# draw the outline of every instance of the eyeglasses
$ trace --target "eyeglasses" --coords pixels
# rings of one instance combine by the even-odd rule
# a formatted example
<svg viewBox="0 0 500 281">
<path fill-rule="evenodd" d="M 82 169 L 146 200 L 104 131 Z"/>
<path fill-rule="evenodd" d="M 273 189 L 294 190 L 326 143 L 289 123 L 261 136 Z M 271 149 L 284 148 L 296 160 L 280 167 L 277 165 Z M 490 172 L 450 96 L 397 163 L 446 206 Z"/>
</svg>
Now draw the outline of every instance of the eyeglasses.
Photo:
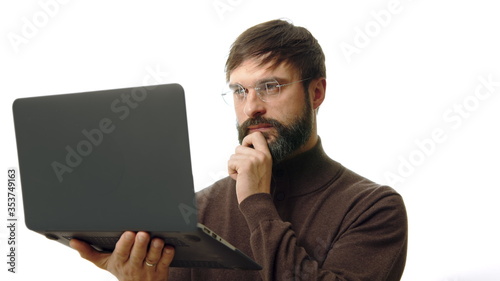
<svg viewBox="0 0 500 281">
<path fill-rule="evenodd" d="M 290 85 L 308 80 L 309 78 L 300 80 L 284 84 L 279 84 L 279 82 L 274 79 L 257 83 L 253 88 L 257 96 L 264 102 L 268 102 L 276 98 L 281 92 L 281 88 Z M 231 105 L 235 105 L 240 104 L 244 102 L 249 92 L 249 88 L 246 88 L 239 84 L 232 84 L 227 86 L 230 88 L 228 89 L 221 94 L 226 104 Z"/>
</svg>

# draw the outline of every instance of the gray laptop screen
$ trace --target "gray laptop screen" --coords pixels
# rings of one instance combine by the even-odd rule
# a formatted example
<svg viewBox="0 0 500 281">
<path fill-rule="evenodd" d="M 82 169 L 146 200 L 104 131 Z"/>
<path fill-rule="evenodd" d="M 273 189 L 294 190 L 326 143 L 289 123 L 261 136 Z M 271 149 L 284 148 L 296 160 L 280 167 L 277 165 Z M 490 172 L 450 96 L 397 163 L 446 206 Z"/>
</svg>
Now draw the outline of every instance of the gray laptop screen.
<svg viewBox="0 0 500 281">
<path fill-rule="evenodd" d="M 31 230 L 98 230 L 102 231 L 135 230 L 167 231 L 171 229 L 178 231 L 193 229 L 196 225 L 196 214 L 190 218 L 183 217 L 182 206 L 193 206 L 194 195 L 184 94 L 182 87 L 176 84 L 145 87 L 19 99 L 13 105 L 26 223 Z"/>
</svg>

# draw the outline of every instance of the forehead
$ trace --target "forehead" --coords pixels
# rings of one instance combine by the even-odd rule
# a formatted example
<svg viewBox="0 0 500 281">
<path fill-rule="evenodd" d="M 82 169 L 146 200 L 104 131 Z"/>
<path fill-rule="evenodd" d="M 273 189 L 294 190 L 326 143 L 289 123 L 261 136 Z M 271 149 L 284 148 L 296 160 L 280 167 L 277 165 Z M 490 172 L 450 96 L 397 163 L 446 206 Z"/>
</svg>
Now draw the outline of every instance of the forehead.
<svg viewBox="0 0 500 281">
<path fill-rule="evenodd" d="M 290 81 L 297 78 L 297 72 L 291 65 L 287 63 L 283 63 L 276 65 L 272 62 L 262 65 L 259 59 L 247 59 L 240 65 L 231 72 L 229 79 L 229 83 L 233 84 L 252 85 L 258 81 L 263 80 L 269 78 L 275 78 L 279 80 L 279 82 L 285 82 Z"/>
</svg>

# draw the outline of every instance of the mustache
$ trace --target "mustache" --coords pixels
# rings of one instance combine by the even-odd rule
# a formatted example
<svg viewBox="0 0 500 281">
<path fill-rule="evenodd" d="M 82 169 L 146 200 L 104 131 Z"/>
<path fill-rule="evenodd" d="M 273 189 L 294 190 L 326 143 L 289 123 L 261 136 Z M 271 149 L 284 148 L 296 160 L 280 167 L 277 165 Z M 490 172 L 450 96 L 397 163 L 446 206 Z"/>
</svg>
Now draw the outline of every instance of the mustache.
<svg viewBox="0 0 500 281">
<path fill-rule="evenodd" d="M 240 125 L 238 125 L 238 131 L 243 134 L 246 135 L 248 134 L 248 127 L 257 125 L 262 124 L 268 124 L 278 129 L 284 126 L 277 120 L 271 118 L 267 118 L 260 116 L 259 117 L 248 119 Z"/>
<path fill-rule="evenodd" d="M 237 124 L 238 138 L 240 144 L 241 144 L 244 137 L 248 135 L 249 131 L 249 126 L 253 126 L 261 124 L 268 124 L 272 126 L 277 130 L 279 136 L 281 134 L 285 126 L 278 121 L 274 119 L 270 118 L 266 118 L 259 116 L 259 117 L 248 119 L 244 122 L 241 125 Z M 268 138 L 267 134 L 264 134 L 265 137 Z"/>
</svg>

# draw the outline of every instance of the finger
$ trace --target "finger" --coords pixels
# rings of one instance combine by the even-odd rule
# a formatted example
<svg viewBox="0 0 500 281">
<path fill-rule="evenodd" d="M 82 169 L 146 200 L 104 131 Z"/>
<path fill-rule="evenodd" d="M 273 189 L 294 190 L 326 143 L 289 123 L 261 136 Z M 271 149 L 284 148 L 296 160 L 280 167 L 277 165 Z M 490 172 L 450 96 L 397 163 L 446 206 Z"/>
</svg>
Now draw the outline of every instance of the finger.
<svg viewBox="0 0 500 281">
<path fill-rule="evenodd" d="M 240 145 L 235 150 L 235 154 L 231 155 L 227 163 L 228 170 L 228 174 L 235 180 L 238 173 L 243 169 L 243 170 L 247 169 L 251 167 L 251 163 L 258 163 L 265 162 L 271 158 L 270 152 L 264 152 L 251 148 Z"/>
<path fill-rule="evenodd" d="M 248 160 L 260 162 L 266 162 L 271 159 L 271 154 L 266 142 L 264 138 L 264 143 L 260 143 L 258 139 L 254 139 L 256 140 L 252 142 L 255 144 L 254 148 L 251 148 L 241 145 L 236 148 L 233 160 L 237 161 L 240 160 Z"/>
<path fill-rule="evenodd" d="M 119 240 L 116 244 L 113 254 L 118 262 L 123 263 L 127 261 L 130 257 L 131 250 L 134 244 L 135 239 L 136 235 L 135 233 L 128 231 L 124 233 L 123 233 Z"/>
<path fill-rule="evenodd" d="M 81 257 L 93 263 L 102 269 L 105 269 L 106 265 L 108 259 L 111 254 L 101 253 L 96 250 L 87 243 L 84 242 L 77 239 L 71 239 L 70 242 L 70 246 L 77 251 L 78 251 Z"/>
<path fill-rule="evenodd" d="M 242 144 L 240 144 L 244 147 L 252 147 L 257 150 L 269 154 L 269 149 L 267 141 L 264 136 L 261 132 L 255 132 L 253 133 L 248 135 L 242 140 Z"/>
<path fill-rule="evenodd" d="M 175 254 L 175 250 L 172 246 L 168 245 L 166 245 L 163 250 L 162 254 L 157 266 L 157 272 L 161 273 L 160 274 L 160 275 L 164 275 L 168 274 L 168 270 L 171 263 L 173 259 Z"/>
<path fill-rule="evenodd" d="M 245 147 L 251 147 L 253 146 L 253 142 L 255 138 L 259 135 L 263 137 L 262 133 L 258 132 L 254 132 L 254 133 L 249 134 L 243 138 L 241 145 Z"/>
<path fill-rule="evenodd" d="M 154 239 L 153 239 L 150 245 L 150 247 L 146 257 L 145 262 L 155 265 L 158 263 L 161 257 L 163 248 L 164 246 L 164 242 L 162 239 L 156 238 Z M 154 266 L 149 266 L 147 263 L 145 267 L 154 268 Z"/>
<path fill-rule="evenodd" d="M 232 155 L 228 161 L 228 173 L 235 181 L 237 178 L 238 172 L 241 167 L 242 162 L 249 157 L 246 155 L 251 155 L 251 153 L 255 153 L 255 150 L 250 148 L 246 147 L 239 146 L 236 150 L 236 153 Z"/>
<path fill-rule="evenodd" d="M 140 232 L 136 235 L 135 239 L 130 255 L 129 262 L 130 262 L 134 265 L 143 267 L 141 266 L 144 264 L 144 260 L 146 256 L 149 243 L 150 239 L 149 234 L 145 232 Z"/>
</svg>

